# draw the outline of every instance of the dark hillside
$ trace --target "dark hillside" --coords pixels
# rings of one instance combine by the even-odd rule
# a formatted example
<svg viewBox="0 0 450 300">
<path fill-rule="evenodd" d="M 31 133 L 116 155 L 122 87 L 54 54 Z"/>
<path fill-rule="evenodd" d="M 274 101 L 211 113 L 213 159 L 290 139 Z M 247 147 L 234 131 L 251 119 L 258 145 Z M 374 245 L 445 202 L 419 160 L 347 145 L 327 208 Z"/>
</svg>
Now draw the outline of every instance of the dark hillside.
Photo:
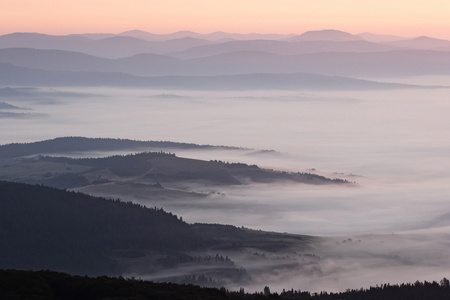
<svg viewBox="0 0 450 300">
<path fill-rule="evenodd" d="M 47 187 L 5 182 L 0 182 L 0 250 L 0 268 L 33 269 L 31 270 L 49 269 L 79 274 L 118 274 L 120 271 L 115 264 L 113 256 L 116 250 L 131 250 L 144 249 L 148 251 L 189 250 L 203 247 L 213 244 L 212 240 L 200 236 L 192 226 L 181 221 L 175 216 L 160 209 L 149 209 L 135 204 L 96 198 L 78 193 L 65 191 Z"/>
<path fill-rule="evenodd" d="M 246 270 L 234 262 L 231 255 L 242 256 L 242 252 L 249 248 L 275 252 L 294 248 L 306 250 L 312 237 L 256 231 L 229 225 L 211 224 L 187 224 L 175 215 L 156 208 L 148 208 L 135 204 L 105 199 L 48 187 L 0 181 L 0 269 L 41 270 L 51 270 L 83 275 L 105 275 L 138 274 L 151 275 L 155 280 L 194 284 L 219 287 L 231 282 L 240 284 L 251 279 Z"/>
<path fill-rule="evenodd" d="M 185 182 L 194 182 L 209 185 L 235 185 L 246 184 L 250 182 L 267 183 L 283 181 L 312 184 L 346 184 L 350 182 L 342 179 L 332 179 L 309 173 L 292 173 L 260 168 L 256 165 L 250 165 L 243 163 L 230 163 L 216 160 L 208 161 L 178 157 L 171 153 L 157 152 L 145 152 L 127 155 L 118 155 L 101 158 L 77 158 L 41 156 L 30 158 L 17 159 L 7 162 L 0 171 L 0 178 L 5 180 L 35 184 L 41 184 L 61 188 L 70 188 L 101 184 L 124 183 L 125 178 L 130 182 L 141 182 L 152 185 Z"/>
</svg>

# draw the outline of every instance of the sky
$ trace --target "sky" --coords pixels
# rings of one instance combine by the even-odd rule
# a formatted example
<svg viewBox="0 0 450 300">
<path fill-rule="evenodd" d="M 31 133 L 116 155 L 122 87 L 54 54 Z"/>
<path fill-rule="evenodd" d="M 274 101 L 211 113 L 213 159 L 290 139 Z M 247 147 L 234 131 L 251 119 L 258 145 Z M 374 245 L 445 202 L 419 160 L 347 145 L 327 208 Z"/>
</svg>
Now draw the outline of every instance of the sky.
<svg viewBox="0 0 450 300">
<path fill-rule="evenodd" d="M 36 32 L 61 35 L 75 33 L 119 33 L 124 31 L 137 29 L 155 33 L 168 33 L 184 30 L 189 30 L 201 33 L 220 31 L 242 33 L 274 33 L 299 34 L 311 30 L 334 29 L 346 31 L 355 34 L 366 32 L 412 37 L 424 35 L 437 38 L 450 39 L 450 1 L 446 0 L 38 0 L 0 0 L 0 35 L 15 32 Z"/>
</svg>

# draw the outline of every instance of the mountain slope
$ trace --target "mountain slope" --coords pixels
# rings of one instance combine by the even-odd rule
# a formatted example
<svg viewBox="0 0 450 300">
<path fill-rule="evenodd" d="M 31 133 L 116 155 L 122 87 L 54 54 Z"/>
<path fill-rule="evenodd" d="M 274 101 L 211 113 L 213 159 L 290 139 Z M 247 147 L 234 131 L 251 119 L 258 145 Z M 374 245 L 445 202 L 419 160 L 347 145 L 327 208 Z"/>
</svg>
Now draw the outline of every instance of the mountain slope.
<svg viewBox="0 0 450 300">
<path fill-rule="evenodd" d="M 34 186 L 16 183 L 0 182 L 0 220 L 2 231 L 0 262 L 0 268 L 33 269 L 50 269 L 79 274 L 117 274 L 118 268 L 112 257 L 117 249 L 137 249 L 144 248 L 148 250 L 178 249 L 193 249 L 212 242 L 197 235 L 194 228 L 171 215 L 160 210 L 148 209 L 132 204 L 91 197 L 86 195 L 39 186 Z"/>
<path fill-rule="evenodd" d="M 225 251 L 230 255 L 242 255 L 242 250 L 249 248 L 266 251 L 288 249 L 294 245 L 299 249 L 307 249 L 312 237 L 254 231 L 227 225 L 187 224 L 176 216 L 156 208 L 146 208 L 140 205 L 104 199 L 47 187 L 0 181 L 0 249 L 0 269 L 51 270 L 83 275 L 97 275 L 142 274 L 151 275 L 154 280 L 224 286 L 226 283 L 243 284 L 249 279 L 249 275 L 229 258 L 218 254 Z M 202 274 L 205 281 L 192 280 Z"/>
</svg>

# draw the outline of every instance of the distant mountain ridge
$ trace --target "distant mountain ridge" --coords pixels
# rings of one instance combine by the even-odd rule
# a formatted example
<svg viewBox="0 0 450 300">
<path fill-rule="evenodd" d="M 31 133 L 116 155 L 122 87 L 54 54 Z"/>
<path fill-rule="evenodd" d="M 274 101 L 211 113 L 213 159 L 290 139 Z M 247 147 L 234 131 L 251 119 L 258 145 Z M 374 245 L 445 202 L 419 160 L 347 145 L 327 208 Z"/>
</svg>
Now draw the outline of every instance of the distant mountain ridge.
<svg viewBox="0 0 450 300">
<path fill-rule="evenodd" d="M 195 46 L 211 44 L 211 41 L 191 38 L 166 40 L 162 41 L 149 41 L 129 36 L 116 35 L 103 37 L 99 39 L 93 39 L 78 35 L 57 36 L 33 33 L 15 33 L 1 36 L 0 37 L 0 48 L 26 48 L 43 49 L 62 50 L 79 52 L 106 58 L 119 58 L 144 53 L 163 54 L 173 52 L 182 51 Z"/>
<path fill-rule="evenodd" d="M 50 87 L 65 86 L 102 86 L 135 87 L 194 90 L 294 90 L 302 89 L 311 90 L 369 90 L 392 89 L 437 88 L 445 88 L 441 86 L 422 86 L 371 81 L 339 76 L 330 76 L 307 73 L 282 73 L 277 74 L 261 73 L 213 76 L 157 76 L 145 77 L 113 72 L 82 72 L 50 71 L 38 70 L 14 66 L 10 64 L 0 63 L 0 84 L 4 86 L 46 86 Z"/>
<path fill-rule="evenodd" d="M 118 34 L 112 34 L 108 33 L 100 34 L 93 33 L 89 34 L 52 35 L 37 33 L 13 33 L 0 36 L 0 48 L 17 48 L 22 47 L 40 49 L 48 49 L 74 51 L 106 58 L 119 58 L 143 53 L 166 54 L 185 51 L 193 47 L 227 43 L 228 42 L 252 42 L 256 41 L 297 43 L 302 42 L 302 48 L 307 46 L 307 50 L 297 50 L 296 54 L 322 51 L 351 51 L 342 46 L 337 47 L 335 43 L 361 42 L 350 52 L 382 51 L 393 50 L 397 47 L 405 48 L 438 50 L 450 42 L 444 40 L 439 44 L 433 45 L 418 38 L 415 42 L 407 42 L 407 38 L 377 35 L 366 33 L 355 35 L 340 30 L 325 30 L 309 31 L 299 35 L 261 34 L 240 34 L 220 32 L 201 34 L 189 31 L 182 31 L 169 34 L 157 34 L 136 30 L 129 31 Z M 328 47 L 315 48 L 307 44 L 313 42 L 335 42 Z M 295 54 L 291 49 L 286 54 Z M 292 47 L 283 43 L 283 47 Z M 376 44 L 371 46 L 373 50 L 367 45 Z M 425 42 L 426 46 L 420 45 Z M 264 51 L 268 49 L 257 49 Z"/>
<path fill-rule="evenodd" d="M 421 36 L 415 38 L 389 42 L 388 44 L 399 47 L 402 47 L 410 49 L 414 49 L 429 50 L 436 49 L 438 50 L 445 47 L 450 47 L 450 41 L 447 40 L 431 38 L 426 36 Z"/>
<path fill-rule="evenodd" d="M 330 30 L 308 31 L 300 35 L 289 38 L 286 40 L 293 41 L 316 41 L 320 40 L 325 41 L 354 41 L 363 40 L 362 36 L 354 35 L 343 31 L 328 29 Z"/>
<path fill-rule="evenodd" d="M 258 47 L 244 47 L 243 50 L 233 49 L 227 52 L 223 49 L 224 53 L 216 54 L 212 51 L 204 52 L 211 56 L 189 59 L 183 59 L 170 56 L 148 53 L 117 59 L 108 59 L 71 51 L 22 48 L 12 48 L 0 49 L 0 63 L 9 64 L 24 68 L 47 71 L 95 72 L 124 73 L 136 76 L 150 76 L 185 75 L 193 76 L 232 75 L 247 73 L 291 73 L 298 72 L 319 74 L 351 77 L 421 75 L 439 75 L 450 74 L 450 52 L 441 52 L 426 50 L 409 50 L 359 53 L 333 52 L 307 53 L 292 55 L 284 55 L 250 49 L 268 48 Z M 207 48 L 193 48 L 194 54 L 200 51 L 200 57 Z M 255 45 L 264 45 L 265 41 L 256 41 Z M 191 56 L 191 52 L 187 51 L 179 54 Z"/>
<path fill-rule="evenodd" d="M 187 31 L 164 35 L 159 35 L 136 30 L 115 34 L 89 34 L 56 36 L 37 33 L 14 33 L 0 36 L 0 85 L 33 86 L 40 85 L 59 86 L 64 85 L 92 86 L 107 85 L 170 88 L 205 89 L 247 89 L 264 87 L 268 89 L 323 88 L 352 88 L 357 83 L 335 78 L 314 77 L 321 82 L 311 85 L 313 74 L 354 78 L 377 78 L 403 76 L 450 75 L 450 41 L 427 37 L 407 38 L 366 33 L 356 35 L 337 30 L 330 29 L 306 32 L 300 35 L 284 35 L 232 34 L 221 32 L 203 34 Z M 299 74 L 311 74 L 308 84 L 299 83 Z M 380 88 L 387 85 L 372 83 L 372 88 Z M 271 73 L 271 80 L 261 79 Z M 366 89 L 369 84 L 360 82 Z M 243 78 L 250 81 L 240 83 Z"/>
<path fill-rule="evenodd" d="M 252 33 L 248 34 L 230 33 L 219 31 L 211 33 L 203 34 L 198 33 L 190 31 L 180 31 L 168 34 L 156 34 L 147 32 L 140 30 L 131 30 L 117 34 L 119 35 L 130 36 L 151 41 L 160 41 L 187 37 L 200 39 L 204 39 L 212 41 L 233 40 L 252 40 L 259 39 L 276 40 L 280 40 L 288 38 L 293 36 L 293 34 L 268 34 Z"/>
</svg>

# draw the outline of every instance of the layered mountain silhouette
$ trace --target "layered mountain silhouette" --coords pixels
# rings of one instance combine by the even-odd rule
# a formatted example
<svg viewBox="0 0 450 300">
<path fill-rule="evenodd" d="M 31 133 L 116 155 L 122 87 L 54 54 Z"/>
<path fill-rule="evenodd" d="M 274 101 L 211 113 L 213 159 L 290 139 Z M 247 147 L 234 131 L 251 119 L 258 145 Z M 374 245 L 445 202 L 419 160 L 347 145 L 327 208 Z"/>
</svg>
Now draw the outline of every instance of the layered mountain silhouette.
<svg viewBox="0 0 450 300">
<path fill-rule="evenodd" d="M 245 73 L 292 73 L 297 72 L 310 73 L 350 77 L 423 75 L 428 74 L 441 75 L 450 73 L 450 52 L 425 50 L 409 50 L 361 53 L 327 52 L 293 55 L 283 55 L 260 51 L 241 51 L 231 52 L 194 59 L 181 59 L 170 56 L 146 53 L 118 59 L 107 59 L 71 51 L 55 50 L 44 50 L 25 48 L 9 48 L 0 50 L 0 63 L 37 70 L 53 71 L 123 73 L 138 76 L 152 76 L 181 75 L 186 76 L 233 75 Z"/>
<path fill-rule="evenodd" d="M 407 86 L 364 81 L 355 78 L 375 78 L 397 76 L 450 75 L 450 41 L 426 37 L 410 38 L 376 35 L 368 33 L 356 35 L 336 30 L 309 31 L 299 35 L 232 34 L 221 32 L 202 34 L 186 31 L 163 35 L 134 30 L 117 34 L 86 34 L 59 36 L 31 33 L 16 33 L 0 36 L 0 85 L 64 86 L 129 86 L 159 88 L 202 89 L 318 89 L 356 89 L 407 88 Z"/>
</svg>

